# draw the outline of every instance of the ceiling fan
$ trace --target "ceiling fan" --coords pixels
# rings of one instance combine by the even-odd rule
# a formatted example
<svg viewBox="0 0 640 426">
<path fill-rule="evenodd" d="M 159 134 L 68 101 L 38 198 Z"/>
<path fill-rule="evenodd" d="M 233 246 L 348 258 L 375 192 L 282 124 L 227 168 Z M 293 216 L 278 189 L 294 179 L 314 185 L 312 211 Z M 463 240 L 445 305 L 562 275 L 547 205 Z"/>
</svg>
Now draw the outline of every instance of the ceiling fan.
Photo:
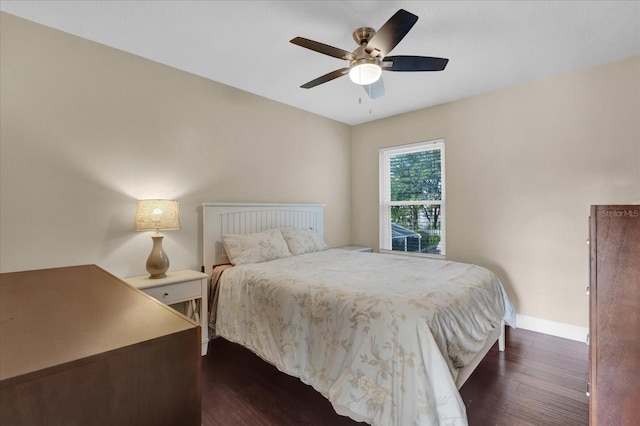
<svg viewBox="0 0 640 426">
<path fill-rule="evenodd" d="M 353 38 L 359 46 L 352 53 L 332 46 L 301 37 L 295 37 L 289 42 L 308 49 L 337 58 L 346 60 L 350 62 L 349 66 L 336 70 L 303 84 L 301 88 L 309 89 L 347 74 L 353 82 L 363 86 L 368 95 L 373 99 L 384 95 L 384 86 L 381 76 L 383 70 L 399 72 L 434 71 L 443 71 L 449 61 L 445 58 L 414 56 L 387 56 L 390 51 L 402 40 L 418 20 L 417 16 L 400 8 L 377 32 L 373 28 L 363 27 L 356 29 L 353 33 Z"/>
</svg>

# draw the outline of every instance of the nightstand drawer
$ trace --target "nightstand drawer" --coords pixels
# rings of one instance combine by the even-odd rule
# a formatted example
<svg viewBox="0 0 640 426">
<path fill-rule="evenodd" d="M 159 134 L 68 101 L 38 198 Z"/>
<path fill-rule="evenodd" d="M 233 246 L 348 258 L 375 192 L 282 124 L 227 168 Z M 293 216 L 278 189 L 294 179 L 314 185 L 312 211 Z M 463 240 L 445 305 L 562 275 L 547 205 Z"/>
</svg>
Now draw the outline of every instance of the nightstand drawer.
<svg viewBox="0 0 640 426">
<path fill-rule="evenodd" d="M 199 298 L 201 297 L 201 280 L 195 280 L 193 281 L 189 281 L 150 288 L 143 289 L 144 292 L 153 297 L 166 304 L 171 304 Z"/>
</svg>

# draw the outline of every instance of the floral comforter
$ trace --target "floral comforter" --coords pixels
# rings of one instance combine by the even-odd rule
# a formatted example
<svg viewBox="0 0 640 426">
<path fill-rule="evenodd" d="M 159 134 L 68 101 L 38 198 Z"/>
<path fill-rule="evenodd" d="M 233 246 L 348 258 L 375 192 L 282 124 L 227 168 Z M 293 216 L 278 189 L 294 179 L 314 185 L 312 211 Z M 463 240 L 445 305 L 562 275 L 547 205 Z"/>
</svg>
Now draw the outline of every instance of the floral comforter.
<svg viewBox="0 0 640 426">
<path fill-rule="evenodd" d="M 515 313 L 497 277 L 489 270 L 474 265 L 385 254 L 363 253 L 332 249 L 262 263 L 242 265 L 225 270 L 220 279 L 217 291 L 216 334 L 250 349 L 285 373 L 298 377 L 329 399 L 337 413 L 375 425 L 467 425 L 465 407 L 455 384 L 457 369 L 464 366 L 483 346 L 488 335 L 504 321 L 515 326 Z"/>
</svg>

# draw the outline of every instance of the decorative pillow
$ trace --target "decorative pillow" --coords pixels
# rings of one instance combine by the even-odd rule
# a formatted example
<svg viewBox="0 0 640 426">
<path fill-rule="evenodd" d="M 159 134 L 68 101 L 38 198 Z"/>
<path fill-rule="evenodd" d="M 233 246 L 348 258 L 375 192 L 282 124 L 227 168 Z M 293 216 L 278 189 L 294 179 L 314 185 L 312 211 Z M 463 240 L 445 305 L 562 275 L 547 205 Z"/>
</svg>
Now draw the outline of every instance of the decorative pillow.
<svg viewBox="0 0 640 426">
<path fill-rule="evenodd" d="M 263 262 L 291 256 L 290 252 L 282 234 L 279 229 L 271 229 L 262 232 L 249 234 L 226 234 L 222 236 L 222 241 L 230 262 L 235 265 L 238 265 Z"/>
<path fill-rule="evenodd" d="M 295 228 L 280 228 L 282 234 L 285 240 L 291 254 L 296 255 L 313 252 L 322 251 L 329 248 L 325 242 L 319 237 L 313 229 Z"/>
</svg>

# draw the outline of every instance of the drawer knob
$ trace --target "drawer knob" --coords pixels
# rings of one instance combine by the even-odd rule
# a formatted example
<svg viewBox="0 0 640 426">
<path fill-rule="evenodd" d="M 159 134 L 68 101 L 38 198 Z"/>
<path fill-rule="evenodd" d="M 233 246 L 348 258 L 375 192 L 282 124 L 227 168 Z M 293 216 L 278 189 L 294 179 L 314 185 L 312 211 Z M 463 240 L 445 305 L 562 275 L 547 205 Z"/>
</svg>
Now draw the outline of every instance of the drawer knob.
<svg viewBox="0 0 640 426">
<path fill-rule="evenodd" d="M 170 294 L 168 292 L 164 292 L 163 295 L 163 297 L 166 297 Z"/>
</svg>

